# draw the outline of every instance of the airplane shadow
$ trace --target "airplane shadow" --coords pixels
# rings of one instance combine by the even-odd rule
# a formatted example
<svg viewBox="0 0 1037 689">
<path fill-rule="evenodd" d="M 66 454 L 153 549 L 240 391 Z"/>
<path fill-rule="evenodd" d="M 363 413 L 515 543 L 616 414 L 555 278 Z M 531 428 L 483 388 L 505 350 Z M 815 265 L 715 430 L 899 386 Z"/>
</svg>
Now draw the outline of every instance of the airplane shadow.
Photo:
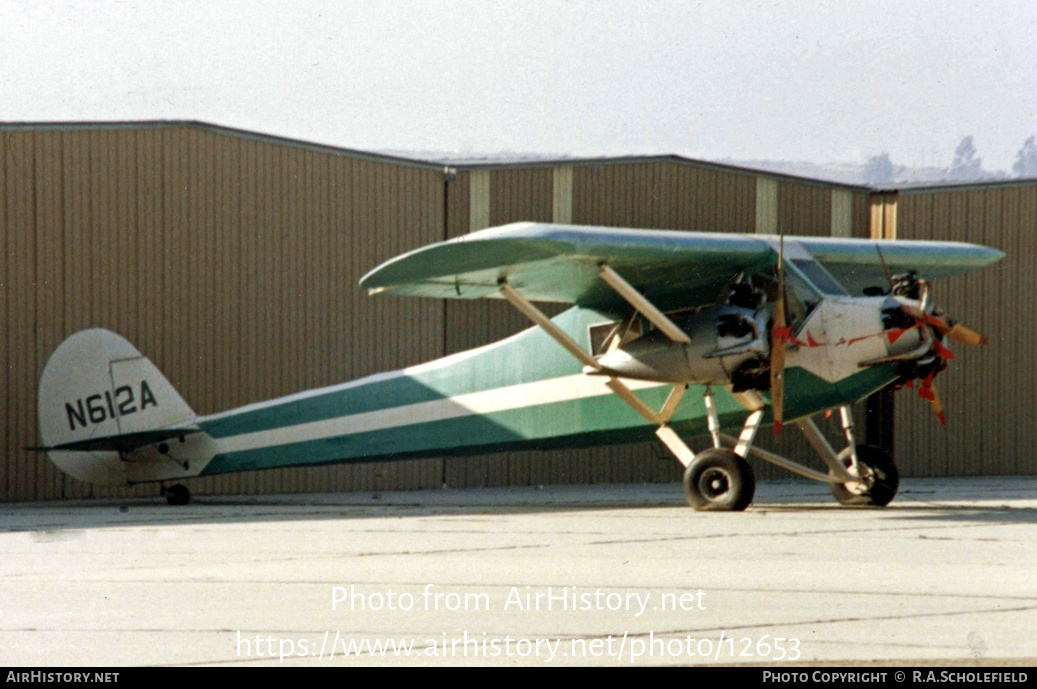
<svg viewBox="0 0 1037 689">
<path fill-rule="evenodd" d="M 191 524 L 219 524 L 393 518 L 413 518 L 563 513 L 625 509 L 653 509 L 686 506 L 679 486 L 672 487 L 672 496 L 610 498 L 604 492 L 600 499 L 566 499 L 555 490 L 516 489 L 530 497 L 520 496 L 502 500 L 505 489 L 488 489 L 486 497 L 472 497 L 473 490 L 373 493 L 369 491 L 354 493 L 258 496 L 197 496 L 187 506 L 169 506 L 160 498 L 103 499 L 68 502 L 26 503 L 0 506 L 0 532 L 53 532 L 99 528 L 156 527 Z M 587 493 L 596 487 L 586 486 Z"/>
<path fill-rule="evenodd" d="M 824 505 L 814 504 L 767 504 L 755 503 L 749 508 L 776 513 L 825 513 L 831 516 L 840 511 L 870 512 L 888 519 L 905 519 L 923 521 L 933 521 L 950 520 L 979 523 L 1001 524 L 1012 523 L 1026 524 L 1037 523 L 1037 508 L 1002 506 L 953 505 L 947 504 L 905 505 L 892 504 L 886 507 Z"/>
<path fill-rule="evenodd" d="M 870 512 L 887 519 L 972 522 L 978 524 L 1037 523 L 1037 477 L 997 477 L 999 478 L 907 479 L 896 499 L 886 507 L 844 506 L 836 504 L 828 490 L 814 483 L 793 482 L 794 489 L 757 496 L 751 508 L 783 513 L 798 512 Z M 793 495 L 781 495 L 786 491 Z"/>
<path fill-rule="evenodd" d="M 55 535 L 64 530 L 195 524 L 241 523 L 467 516 L 480 516 L 633 510 L 669 510 L 675 518 L 730 520 L 772 515 L 823 514 L 827 520 L 851 519 L 858 523 L 861 515 L 874 515 L 876 521 L 903 520 L 935 522 L 949 521 L 981 525 L 1037 523 L 1037 477 L 1024 477 L 1015 480 L 981 479 L 973 487 L 961 480 L 909 480 L 899 496 L 886 508 L 840 506 L 824 486 L 804 481 L 761 482 L 753 505 L 744 513 L 697 513 L 687 507 L 679 484 L 590 485 L 535 488 L 506 488 L 278 495 L 264 496 L 198 496 L 187 506 L 169 506 L 160 498 L 107 499 L 40 503 L 17 503 L 0 506 L 0 532 L 32 532 Z"/>
</svg>

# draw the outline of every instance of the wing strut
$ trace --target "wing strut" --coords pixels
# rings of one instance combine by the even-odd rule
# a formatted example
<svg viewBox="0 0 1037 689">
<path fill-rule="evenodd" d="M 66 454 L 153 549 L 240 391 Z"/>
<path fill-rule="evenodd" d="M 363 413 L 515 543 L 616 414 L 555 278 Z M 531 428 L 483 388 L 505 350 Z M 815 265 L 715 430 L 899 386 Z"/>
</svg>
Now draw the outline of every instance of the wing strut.
<svg viewBox="0 0 1037 689">
<path fill-rule="evenodd" d="M 673 341 L 686 344 L 691 342 L 689 337 L 671 320 L 617 273 L 606 264 L 601 264 L 600 269 L 600 277 L 646 318 Z"/>
<path fill-rule="evenodd" d="M 675 385 L 671 391 L 661 410 L 657 412 L 635 395 L 631 389 L 617 378 L 610 376 L 606 384 L 616 395 L 647 420 L 659 426 L 655 433 L 686 467 L 694 457 L 694 453 L 668 425 L 674 414 L 688 386 L 684 384 Z M 539 309 L 505 282 L 501 281 L 499 287 L 502 296 L 524 315 L 540 327 L 582 363 L 596 370 L 601 370 L 601 366 L 567 334 L 559 328 Z M 674 328 L 677 327 L 635 291 L 636 296 Z M 625 285 L 630 286 L 616 276 Z"/>
</svg>

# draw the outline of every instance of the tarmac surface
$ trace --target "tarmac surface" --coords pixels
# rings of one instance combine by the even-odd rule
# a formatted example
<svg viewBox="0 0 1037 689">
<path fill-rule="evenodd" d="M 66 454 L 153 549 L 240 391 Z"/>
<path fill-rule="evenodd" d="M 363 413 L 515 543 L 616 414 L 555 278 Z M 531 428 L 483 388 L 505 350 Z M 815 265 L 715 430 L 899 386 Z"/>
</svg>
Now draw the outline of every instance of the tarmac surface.
<svg viewBox="0 0 1037 689">
<path fill-rule="evenodd" d="M 840 507 L 821 484 L 793 482 L 762 483 L 752 506 L 744 513 L 698 513 L 685 506 L 680 485 L 599 486 L 237 497 L 198 497 L 183 508 L 155 500 L 0 504 L 0 664 L 7 666 L 121 666 L 588 665 L 1032 665 L 1037 650 L 1037 477 L 903 480 L 899 496 L 885 509 Z"/>
</svg>

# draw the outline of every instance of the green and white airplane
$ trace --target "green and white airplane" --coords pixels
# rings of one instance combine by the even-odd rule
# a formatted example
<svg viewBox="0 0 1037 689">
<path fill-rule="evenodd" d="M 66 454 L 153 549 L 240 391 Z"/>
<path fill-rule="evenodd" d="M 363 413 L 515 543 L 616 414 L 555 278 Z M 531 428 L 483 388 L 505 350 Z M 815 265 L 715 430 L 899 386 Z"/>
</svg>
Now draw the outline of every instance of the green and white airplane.
<svg viewBox="0 0 1037 689">
<path fill-rule="evenodd" d="M 894 498 L 899 484 L 895 462 L 882 451 L 855 443 L 849 405 L 889 386 L 913 384 L 941 410 L 931 381 L 951 355 L 942 342 L 979 343 L 979 335 L 946 319 L 932 304 L 930 281 L 989 266 L 1004 256 L 997 250 L 971 244 L 742 235 L 519 223 L 485 230 L 406 253 L 372 270 L 359 284 L 371 294 L 465 299 L 504 298 L 533 321 L 534 327 L 498 342 L 417 366 L 199 418 L 151 362 L 121 336 L 99 328 L 77 332 L 62 343 L 47 362 L 39 389 L 40 449 L 72 477 L 95 484 L 133 484 L 280 467 L 425 457 L 528 448 L 545 449 L 660 440 L 684 466 L 684 491 L 690 505 L 704 510 L 742 510 L 753 500 L 755 481 L 746 457 L 752 453 L 803 476 L 828 483 L 841 503 L 884 505 Z M 765 422 L 796 422 L 826 466 L 822 472 L 752 446 L 757 429 Z M 848 446 L 834 451 L 809 417 L 839 408 Z M 189 491 L 181 483 L 164 489 L 170 504 L 187 503 Z M 549 319 L 534 302 L 565 303 L 572 307 Z M 694 453 L 683 438 L 709 435 L 713 447 Z"/>
</svg>

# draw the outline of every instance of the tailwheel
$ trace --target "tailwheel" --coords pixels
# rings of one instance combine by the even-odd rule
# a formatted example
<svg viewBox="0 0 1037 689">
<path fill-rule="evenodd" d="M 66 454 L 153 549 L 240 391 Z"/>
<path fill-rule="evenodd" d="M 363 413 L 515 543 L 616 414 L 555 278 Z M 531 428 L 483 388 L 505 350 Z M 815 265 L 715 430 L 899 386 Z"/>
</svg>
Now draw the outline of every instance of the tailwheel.
<svg viewBox="0 0 1037 689">
<path fill-rule="evenodd" d="M 861 505 L 884 506 L 891 502 L 899 489 L 899 476 L 894 460 L 888 453 L 877 447 L 862 445 L 856 445 L 856 451 L 863 482 L 855 482 L 843 484 L 830 484 L 832 492 L 837 501 L 844 505 Z M 851 463 L 849 459 L 844 459 L 843 464 L 849 468 Z"/>
<path fill-rule="evenodd" d="M 683 478 L 684 491 L 688 504 L 699 511 L 743 511 L 751 503 L 755 492 L 755 481 L 752 469 L 745 459 L 731 450 L 724 448 L 712 448 L 697 454 L 685 470 Z"/>
<path fill-rule="evenodd" d="M 190 499 L 190 493 L 188 488 L 180 483 L 161 490 L 164 495 L 169 505 L 185 505 L 189 503 Z"/>
</svg>

